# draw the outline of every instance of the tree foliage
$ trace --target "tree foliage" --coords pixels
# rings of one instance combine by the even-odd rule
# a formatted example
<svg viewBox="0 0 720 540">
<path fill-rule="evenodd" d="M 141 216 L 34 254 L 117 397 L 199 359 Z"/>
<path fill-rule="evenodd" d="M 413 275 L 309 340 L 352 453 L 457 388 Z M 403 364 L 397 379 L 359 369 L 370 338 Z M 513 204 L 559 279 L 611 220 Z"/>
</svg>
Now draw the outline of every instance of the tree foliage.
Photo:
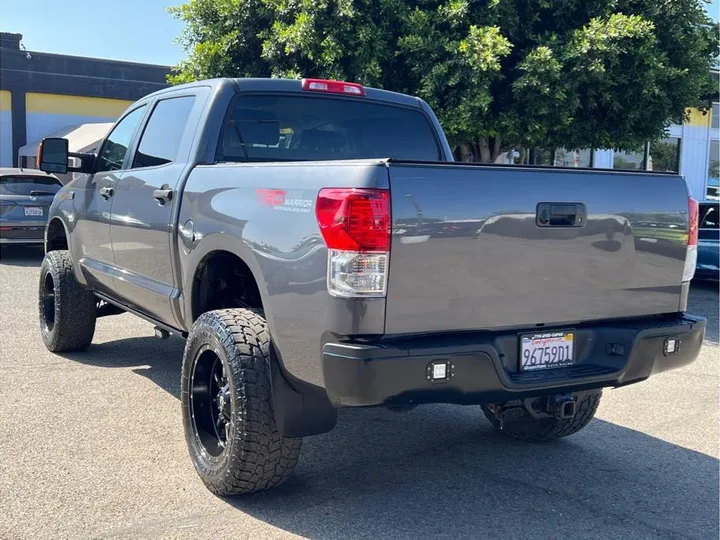
<svg viewBox="0 0 720 540">
<path fill-rule="evenodd" d="M 192 0 L 170 11 L 186 25 L 181 41 L 190 55 L 169 79 L 174 83 L 220 76 L 243 77 L 320 77 L 351 81 L 420 96 L 434 108 L 449 138 L 463 156 L 485 161 L 512 147 L 631 148 L 661 137 L 669 124 L 682 121 L 687 107 L 700 105 L 701 98 L 713 91 L 708 72 L 718 51 L 717 31 L 703 10 L 703 0 Z"/>
</svg>

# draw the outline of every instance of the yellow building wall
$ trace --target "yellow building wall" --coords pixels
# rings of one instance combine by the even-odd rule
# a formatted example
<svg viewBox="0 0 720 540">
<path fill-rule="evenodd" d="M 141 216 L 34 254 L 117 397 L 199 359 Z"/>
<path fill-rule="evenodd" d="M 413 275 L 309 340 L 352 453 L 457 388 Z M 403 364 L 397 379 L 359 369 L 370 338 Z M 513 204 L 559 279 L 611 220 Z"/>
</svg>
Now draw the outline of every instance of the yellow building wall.
<svg viewBox="0 0 720 540">
<path fill-rule="evenodd" d="M 89 123 L 114 122 L 133 101 L 112 99 L 39 93 L 27 93 L 25 97 L 26 113 L 26 138 L 28 143 L 39 142 L 44 137 L 68 127 Z"/>
<path fill-rule="evenodd" d="M 87 116 L 93 116 L 105 118 L 110 117 L 116 118 L 133 102 L 124 100 L 75 96 L 34 93 L 26 93 L 26 110 L 28 114 L 35 113 Z"/>
<path fill-rule="evenodd" d="M 11 112 L 11 95 L 10 91 L 6 90 L 0 90 L 0 111 L 7 112 Z"/>
<path fill-rule="evenodd" d="M 698 109 L 687 109 L 688 117 L 686 124 L 687 125 L 695 127 L 702 127 L 709 128 L 711 120 L 711 113 L 709 110 L 704 113 Z"/>
</svg>

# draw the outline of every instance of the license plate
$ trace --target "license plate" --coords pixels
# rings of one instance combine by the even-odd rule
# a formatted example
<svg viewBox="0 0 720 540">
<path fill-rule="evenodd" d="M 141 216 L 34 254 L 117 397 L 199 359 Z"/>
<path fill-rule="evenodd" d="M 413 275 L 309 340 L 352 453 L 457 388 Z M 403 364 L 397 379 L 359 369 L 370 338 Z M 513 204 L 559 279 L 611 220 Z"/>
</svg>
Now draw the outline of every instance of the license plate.
<svg viewBox="0 0 720 540">
<path fill-rule="evenodd" d="M 25 207 L 24 210 L 24 215 L 27 216 L 43 216 L 43 209 L 40 207 Z"/>
<path fill-rule="evenodd" d="M 521 350 L 520 367 L 521 371 L 528 371 L 565 367 L 574 364 L 574 333 L 570 331 L 560 331 L 556 332 L 542 333 L 521 336 Z"/>
</svg>

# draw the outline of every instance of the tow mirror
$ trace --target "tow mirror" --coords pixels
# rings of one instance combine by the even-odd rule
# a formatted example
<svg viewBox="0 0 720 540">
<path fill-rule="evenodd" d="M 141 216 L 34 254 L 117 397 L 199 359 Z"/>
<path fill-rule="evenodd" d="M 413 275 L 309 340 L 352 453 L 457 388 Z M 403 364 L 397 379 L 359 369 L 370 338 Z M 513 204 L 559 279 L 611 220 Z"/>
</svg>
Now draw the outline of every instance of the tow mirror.
<svg viewBox="0 0 720 540">
<path fill-rule="evenodd" d="M 42 171 L 50 173 L 66 174 L 68 171 L 68 160 L 69 156 L 68 145 L 68 140 L 63 138 L 45 138 L 40 144 L 38 148 L 37 160 Z"/>
<path fill-rule="evenodd" d="M 50 173 L 65 174 L 68 172 L 73 172 L 92 173 L 96 156 L 92 153 L 69 152 L 69 144 L 67 139 L 63 138 L 45 138 L 40 144 L 38 148 L 37 161 L 39 167 L 42 171 Z"/>
</svg>

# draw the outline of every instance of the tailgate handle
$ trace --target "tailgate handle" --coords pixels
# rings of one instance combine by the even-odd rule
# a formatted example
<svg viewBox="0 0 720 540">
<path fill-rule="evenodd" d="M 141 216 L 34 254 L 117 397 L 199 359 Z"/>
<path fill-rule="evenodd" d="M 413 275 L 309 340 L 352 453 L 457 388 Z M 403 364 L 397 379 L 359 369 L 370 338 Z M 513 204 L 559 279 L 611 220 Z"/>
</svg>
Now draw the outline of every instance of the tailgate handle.
<svg viewBox="0 0 720 540">
<path fill-rule="evenodd" d="M 585 225 L 587 217 L 587 211 L 584 203 L 562 203 L 548 202 L 537 204 L 536 223 L 538 227 L 581 227 Z"/>
</svg>

